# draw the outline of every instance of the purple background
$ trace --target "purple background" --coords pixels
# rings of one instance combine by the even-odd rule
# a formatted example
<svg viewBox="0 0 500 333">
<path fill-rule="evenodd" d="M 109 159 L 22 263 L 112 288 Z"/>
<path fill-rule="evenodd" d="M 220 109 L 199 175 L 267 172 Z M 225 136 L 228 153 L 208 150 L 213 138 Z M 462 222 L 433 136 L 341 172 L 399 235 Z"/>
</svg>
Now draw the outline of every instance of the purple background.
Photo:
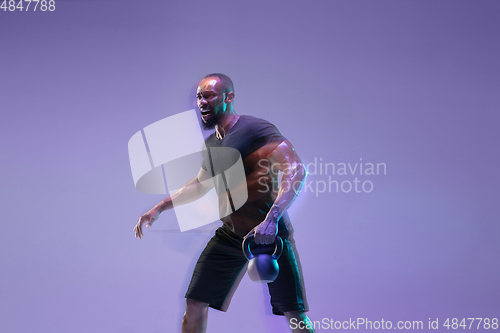
<svg viewBox="0 0 500 333">
<path fill-rule="evenodd" d="M 3 230 L 0 245 L 0 325 L 2 332 L 121 332 L 178 332 L 184 308 L 184 294 L 196 259 L 217 223 L 201 230 L 179 233 L 174 212 L 165 212 L 142 241 L 134 238 L 132 229 L 140 216 L 164 197 L 138 193 L 133 186 L 126 143 L 135 132 L 158 120 L 192 108 L 195 82 L 209 72 L 224 72 L 235 81 L 235 110 L 240 114 L 250 114 L 272 121 L 293 144 L 304 162 L 354 163 L 358 162 L 387 163 L 387 175 L 357 177 L 374 182 L 372 193 L 302 193 L 290 211 L 303 266 L 312 320 L 362 318 L 373 320 L 422 320 L 427 328 L 429 318 L 442 322 L 449 317 L 500 317 L 498 129 L 499 124 L 500 1 L 249 1 L 245 3 L 208 1 L 56 1 L 56 12 L 0 12 L 1 204 Z M 285 319 L 271 315 L 266 287 L 244 278 L 227 313 L 210 310 L 208 332 L 287 332 Z M 309 175 L 308 182 L 326 181 L 326 175 Z M 350 176 L 334 176 L 338 181 L 354 179 Z"/>
</svg>

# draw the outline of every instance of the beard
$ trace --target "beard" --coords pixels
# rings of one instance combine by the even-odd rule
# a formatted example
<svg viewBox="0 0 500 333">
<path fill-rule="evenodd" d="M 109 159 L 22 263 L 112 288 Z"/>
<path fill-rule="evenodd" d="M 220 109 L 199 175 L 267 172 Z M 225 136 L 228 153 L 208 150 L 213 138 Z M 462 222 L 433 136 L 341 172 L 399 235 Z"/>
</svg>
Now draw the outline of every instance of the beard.
<svg viewBox="0 0 500 333">
<path fill-rule="evenodd" d="M 206 122 L 202 120 L 202 123 L 204 130 L 209 130 L 214 129 L 217 124 L 219 123 L 220 117 L 217 115 L 212 113 L 212 117 L 209 118 Z"/>
</svg>

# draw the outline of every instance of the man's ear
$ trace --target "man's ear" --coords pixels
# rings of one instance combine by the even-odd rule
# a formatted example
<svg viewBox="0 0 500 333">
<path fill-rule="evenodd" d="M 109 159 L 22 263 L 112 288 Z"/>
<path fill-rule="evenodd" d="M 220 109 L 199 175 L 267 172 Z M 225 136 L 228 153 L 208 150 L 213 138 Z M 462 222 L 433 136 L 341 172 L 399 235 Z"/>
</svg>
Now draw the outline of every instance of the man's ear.
<svg viewBox="0 0 500 333">
<path fill-rule="evenodd" d="M 235 95 L 234 92 L 230 92 L 226 93 L 226 95 L 225 102 L 227 103 L 231 103 L 234 99 Z"/>
</svg>

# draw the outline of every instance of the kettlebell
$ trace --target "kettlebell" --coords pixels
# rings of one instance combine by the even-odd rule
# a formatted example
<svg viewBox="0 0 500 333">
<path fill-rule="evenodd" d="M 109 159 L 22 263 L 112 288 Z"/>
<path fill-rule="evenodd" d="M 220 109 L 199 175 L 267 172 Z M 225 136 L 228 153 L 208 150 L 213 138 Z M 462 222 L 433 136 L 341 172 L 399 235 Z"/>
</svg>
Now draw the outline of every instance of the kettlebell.
<svg viewBox="0 0 500 333">
<path fill-rule="evenodd" d="M 248 269 L 248 274 L 252 281 L 262 283 L 269 283 L 274 281 L 277 277 L 279 273 L 279 266 L 277 260 L 281 255 L 283 248 L 283 242 L 280 236 L 276 236 L 275 245 L 275 250 L 273 254 L 261 254 L 253 255 L 250 249 L 250 243 L 255 240 L 253 234 L 244 239 L 242 246 L 245 257 L 249 260 Z"/>
</svg>

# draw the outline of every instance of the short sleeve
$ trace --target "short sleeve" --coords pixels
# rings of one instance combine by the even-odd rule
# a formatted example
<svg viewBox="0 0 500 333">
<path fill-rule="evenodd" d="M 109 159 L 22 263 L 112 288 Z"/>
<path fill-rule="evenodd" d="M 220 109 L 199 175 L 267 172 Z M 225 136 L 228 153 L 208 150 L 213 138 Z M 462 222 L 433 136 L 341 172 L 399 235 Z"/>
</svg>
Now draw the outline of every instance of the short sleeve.
<svg viewBox="0 0 500 333">
<path fill-rule="evenodd" d="M 202 148 L 202 152 L 203 160 L 201 166 L 205 171 L 208 171 L 207 162 L 208 164 L 207 146 L 211 145 L 208 143 L 210 139 L 210 135 L 205 141 Z"/>
<path fill-rule="evenodd" d="M 263 119 L 259 119 L 260 123 L 257 129 L 256 138 L 260 145 L 263 146 L 273 142 L 277 142 L 282 143 L 280 142 L 287 140 L 280 132 L 275 125 Z"/>
</svg>

